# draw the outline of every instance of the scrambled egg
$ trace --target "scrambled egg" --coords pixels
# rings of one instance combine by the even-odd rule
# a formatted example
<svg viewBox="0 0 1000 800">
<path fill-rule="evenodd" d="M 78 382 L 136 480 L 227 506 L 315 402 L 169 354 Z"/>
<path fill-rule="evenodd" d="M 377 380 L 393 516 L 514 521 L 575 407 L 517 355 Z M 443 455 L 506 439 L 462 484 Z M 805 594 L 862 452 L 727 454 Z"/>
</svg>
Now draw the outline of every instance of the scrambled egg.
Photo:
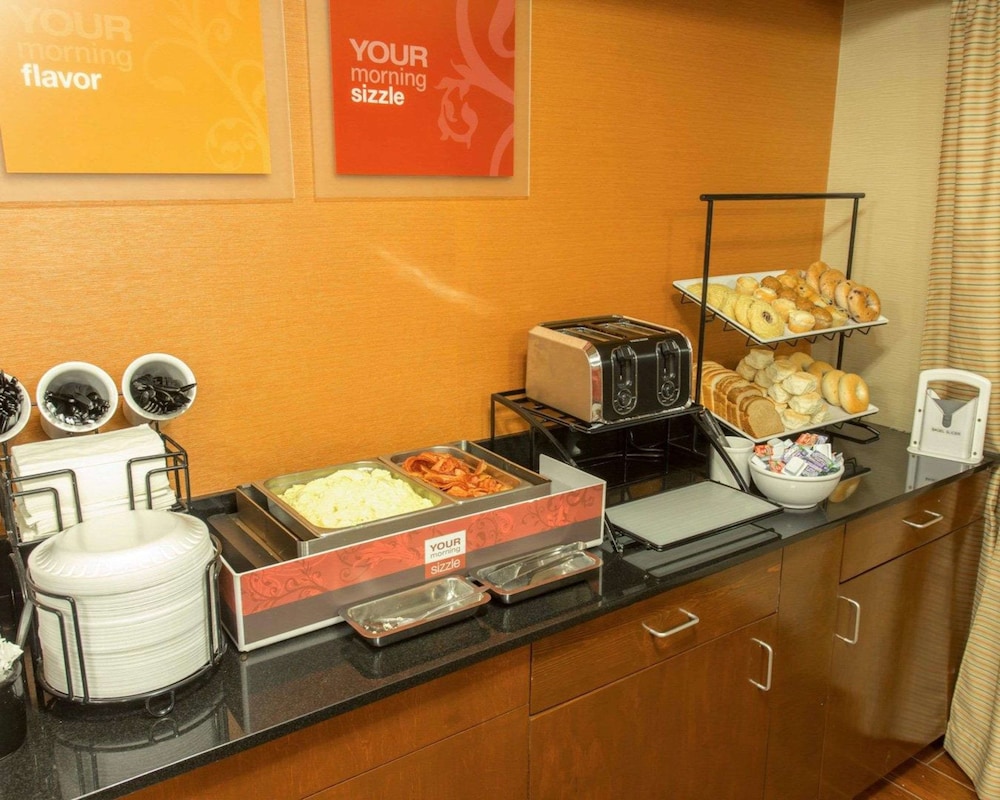
<svg viewBox="0 0 1000 800">
<path fill-rule="evenodd" d="M 342 469 L 304 484 L 295 484 L 279 496 L 312 524 L 325 528 L 342 528 L 431 507 L 433 501 L 417 494 L 409 484 L 393 476 L 389 471 L 382 469 Z"/>
</svg>

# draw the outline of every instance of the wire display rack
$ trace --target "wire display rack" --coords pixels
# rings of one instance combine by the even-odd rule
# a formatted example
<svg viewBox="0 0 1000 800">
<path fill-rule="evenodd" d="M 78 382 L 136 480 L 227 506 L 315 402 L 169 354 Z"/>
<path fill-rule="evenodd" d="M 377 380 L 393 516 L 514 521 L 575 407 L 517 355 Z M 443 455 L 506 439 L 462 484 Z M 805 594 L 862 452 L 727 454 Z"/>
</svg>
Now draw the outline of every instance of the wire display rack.
<svg viewBox="0 0 1000 800">
<path fill-rule="evenodd" d="M 17 633 L 17 642 L 24 644 L 30 634 L 36 683 L 51 697 L 79 704 L 143 703 L 152 716 L 161 716 L 171 713 L 176 690 L 196 681 L 218 665 L 227 646 L 222 633 L 218 591 L 218 566 L 219 544 L 213 537 L 214 556 L 205 569 L 205 612 L 209 621 L 208 648 L 203 666 L 182 680 L 146 693 L 119 697 L 96 697 L 89 684 L 84 659 L 85 650 L 77 604 L 74 598 L 42 590 L 31 580 L 27 567 L 31 551 L 50 537 L 85 519 L 86 509 L 81 501 L 80 480 L 75 470 L 69 467 L 38 473 L 16 475 L 7 441 L 0 444 L 0 508 L 19 590 L 20 621 Z M 129 510 L 154 508 L 154 482 L 158 476 L 165 476 L 174 498 L 170 511 L 189 513 L 191 498 L 188 452 L 174 439 L 155 426 L 151 426 L 163 443 L 163 452 L 128 459 L 123 463 Z M 52 686 L 44 677 L 37 617 L 39 613 L 56 614 L 61 634 L 61 647 L 67 690 L 63 691 Z M 57 529 L 36 537 L 25 537 L 17 524 L 16 506 L 20 500 L 45 495 L 51 501 Z M 63 513 L 64 504 L 57 487 L 49 485 L 59 479 L 69 484 L 71 516 Z M 146 476 L 141 483 L 135 479 L 136 466 L 142 466 Z"/>
</svg>

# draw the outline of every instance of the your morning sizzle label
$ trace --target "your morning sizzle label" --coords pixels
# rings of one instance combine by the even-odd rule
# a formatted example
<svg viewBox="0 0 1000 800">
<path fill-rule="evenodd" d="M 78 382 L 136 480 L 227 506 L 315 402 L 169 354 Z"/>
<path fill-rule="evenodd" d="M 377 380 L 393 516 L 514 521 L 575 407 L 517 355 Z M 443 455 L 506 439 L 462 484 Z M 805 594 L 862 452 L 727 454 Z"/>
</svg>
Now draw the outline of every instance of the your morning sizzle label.
<svg viewBox="0 0 1000 800">
<path fill-rule="evenodd" d="M 168 3 L 140 3 L 118 0 L 11 0 L 0 3 L 0 129 L 6 170 L 10 173 L 158 173 L 263 174 L 271 172 L 259 0 L 184 0 Z"/>
<path fill-rule="evenodd" d="M 441 576 L 464 568 L 466 561 L 466 531 L 462 530 L 453 533 L 427 539 L 424 544 L 425 577 L 429 578 Z"/>
<path fill-rule="evenodd" d="M 514 0 L 365 0 L 330 0 L 330 35 L 336 172 L 345 175 L 450 176 L 513 176 L 514 86 Z"/>
</svg>

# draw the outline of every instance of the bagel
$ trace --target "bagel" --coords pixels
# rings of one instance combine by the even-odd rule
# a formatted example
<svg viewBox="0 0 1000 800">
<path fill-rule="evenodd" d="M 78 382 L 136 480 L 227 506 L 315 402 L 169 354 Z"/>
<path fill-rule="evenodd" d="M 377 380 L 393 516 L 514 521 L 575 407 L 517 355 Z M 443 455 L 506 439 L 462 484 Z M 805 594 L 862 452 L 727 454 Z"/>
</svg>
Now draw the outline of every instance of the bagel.
<svg viewBox="0 0 1000 800">
<path fill-rule="evenodd" d="M 747 312 L 747 319 L 752 332 L 763 339 L 772 339 L 782 336 L 786 326 L 778 314 L 767 302 L 760 300 L 753 300 Z"/>
<path fill-rule="evenodd" d="M 847 310 L 853 320 L 862 323 L 874 322 L 880 316 L 881 310 L 880 300 L 876 292 L 867 286 L 855 285 L 849 293 L 847 301 Z"/>
<path fill-rule="evenodd" d="M 839 385 L 841 378 L 845 375 L 844 371 L 837 369 L 831 369 L 822 375 L 821 382 L 821 389 L 824 399 L 832 405 L 840 406 L 839 391 Z"/>
<path fill-rule="evenodd" d="M 811 355 L 803 351 L 794 351 L 787 356 L 787 359 L 800 370 L 807 371 L 807 369 L 814 361 Z"/>
<path fill-rule="evenodd" d="M 815 324 L 815 319 L 811 313 L 797 308 L 795 311 L 790 312 L 788 320 L 788 328 L 794 333 L 804 333 L 812 330 Z"/>
<path fill-rule="evenodd" d="M 796 286 L 800 283 L 800 279 L 797 275 L 787 272 L 777 276 L 777 279 L 780 284 L 786 288 L 794 290 Z"/>
<path fill-rule="evenodd" d="M 850 414 L 860 414 L 867 410 L 869 403 L 869 390 L 865 381 L 859 375 L 848 373 L 841 377 L 838 386 L 838 392 L 839 404 L 844 411 Z"/>
<path fill-rule="evenodd" d="M 783 288 L 782 285 L 776 276 L 770 275 L 762 278 L 760 282 L 760 287 L 772 289 L 776 292 Z"/>
<path fill-rule="evenodd" d="M 822 261 L 816 261 L 807 268 L 805 274 L 805 280 L 809 287 L 814 291 L 819 292 L 819 281 L 822 274 L 829 270 L 829 265 Z"/>
<path fill-rule="evenodd" d="M 849 317 L 845 310 L 835 306 L 831 306 L 829 310 L 832 319 L 832 323 L 831 327 L 837 328 L 842 327 L 848 323 Z"/>
<path fill-rule="evenodd" d="M 846 311 L 848 308 L 848 296 L 851 290 L 855 285 L 853 281 L 846 279 L 837 284 L 834 293 L 834 303 L 840 308 Z"/>
<path fill-rule="evenodd" d="M 847 278 L 840 269 L 828 269 L 819 277 L 819 291 L 821 296 L 829 302 L 833 302 L 836 288 L 839 283 Z"/>
<path fill-rule="evenodd" d="M 770 303 L 774 301 L 777 297 L 777 291 L 771 288 L 762 286 L 758 286 L 753 292 L 753 296 L 757 299 Z"/>
<path fill-rule="evenodd" d="M 778 296 L 771 304 L 773 308 L 783 321 L 787 322 L 789 314 L 797 308 L 796 300 Z"/>
<path fill-rule="evenodd" d="M 835 369 L 834 366 L 827 362 L 820 360 L 812 362 L 809 366 L 806 371 L 815 377 L 819 380 L 822 380 L 826 373 Z"/>
<path fill-rule="evenodd" d="M 726 295 L 719 309 L 720 313 L 727 317 L 732 318 L 733 316 L 736 302 L 741 295 L 734 290 L 730 290 Z"/>
<path fill-rule="evenodd" d="M 755 302 L 753 296 L 739 294 L 735 303 L 733 314 L 737 323 L 749 329 L 749 324 L 748 313 L 751 305 Z"/>
<path fill-rule="evenodd" d="M 815 300 L 819 295 L 816 290 L 815 290 L 806 283 L 801 282 L 794 288 L 800 298 L 808 301 L 813 304 Z"/>
<path fill-rule="evenodd" d="M 738 293 L 748 295 L 752 295 L 759 285 L 757 280 L 748 276 L 741 276 L 736 281 L 735 288 Z"/>
<path fill-rule="evenodd" d="M 707 288 L 706 297 L 708 306 L 718 309 L 721 307 L 726 297 L 731 290 L 722 284 L 714 283 L 710 283 Z"/>
<path fill-rule="evenodd" d="M 824 330 L 832 327 L 833 321 L 833 317 L 831 313 L 827 308 L 821 307 L 816 307 L 809 312 L 812 313 L 815 321 L 814 328 L 817 330 Z"/>
</svg>

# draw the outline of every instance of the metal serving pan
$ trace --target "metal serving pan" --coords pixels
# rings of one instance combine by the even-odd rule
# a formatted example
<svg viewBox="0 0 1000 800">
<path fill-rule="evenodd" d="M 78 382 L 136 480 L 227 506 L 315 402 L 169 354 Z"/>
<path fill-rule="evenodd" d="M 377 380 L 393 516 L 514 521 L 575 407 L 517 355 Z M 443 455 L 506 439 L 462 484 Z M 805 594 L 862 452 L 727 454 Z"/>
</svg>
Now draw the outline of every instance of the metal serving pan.
<svg viewBox="0 0 1000 800">
<path fill-rule="evenodd" d="M 302 542 L 298 555 L 305 555 L 366 541 L 423 524 L 428 524 L 457 515 L 457 506 L 449 497 L 424 483 L 411 478 L 390 463 L 373 459 L 283 475 L 251 484 L 266 500 L 268 511 Z M 324 528 L 311 523 L 280 496 L 293 485 L 306 483 L 345 470 L 387 470 L 394 478 L 407 484 L 420 496 L 430 500 L 431 507 L 386 517 L 352 526 L 336 528 Z"/>
<path fill-rule="evenodd" d="M 374 646 L 381 646 L 417 635 L 472 616 L 478 609 L 489 601 L 489 594 L 463 577 L 450 576 L 431 581 L 411 588 L 384 595 L 341 610 L 340 615 L 357 633 Z"/>
<path fill-rule="evenodd" d="M 506 490 L 477 497 L 458 497 L 441 490 L 417 476 L 409 476 L 421 483 L 443 493 L 452 501 L 460 505 L 471 507 L 463 510 L 469 512 L 488 509 L 547 495 L 551 490 L 551 481 L 508 460 L 470 441 L 460 441 L 379 457 L 408 476 L 402 465 L 408 458 L 425 453 L 450 455 L 473 470 L 485 463 L 485 473 L 510 487 Z"/>
<path fill-rule="evenodd" d="M 509 604 L 539 595 L 587 578 L 589 573 L 599 568 L 603 562 L 600 557 L 585 550 L 582 541 L 548 548 L 495 564 L 476 569 L 471 574 L 472 579 L 483 586 L 502 603 Z"/>
</svg>

